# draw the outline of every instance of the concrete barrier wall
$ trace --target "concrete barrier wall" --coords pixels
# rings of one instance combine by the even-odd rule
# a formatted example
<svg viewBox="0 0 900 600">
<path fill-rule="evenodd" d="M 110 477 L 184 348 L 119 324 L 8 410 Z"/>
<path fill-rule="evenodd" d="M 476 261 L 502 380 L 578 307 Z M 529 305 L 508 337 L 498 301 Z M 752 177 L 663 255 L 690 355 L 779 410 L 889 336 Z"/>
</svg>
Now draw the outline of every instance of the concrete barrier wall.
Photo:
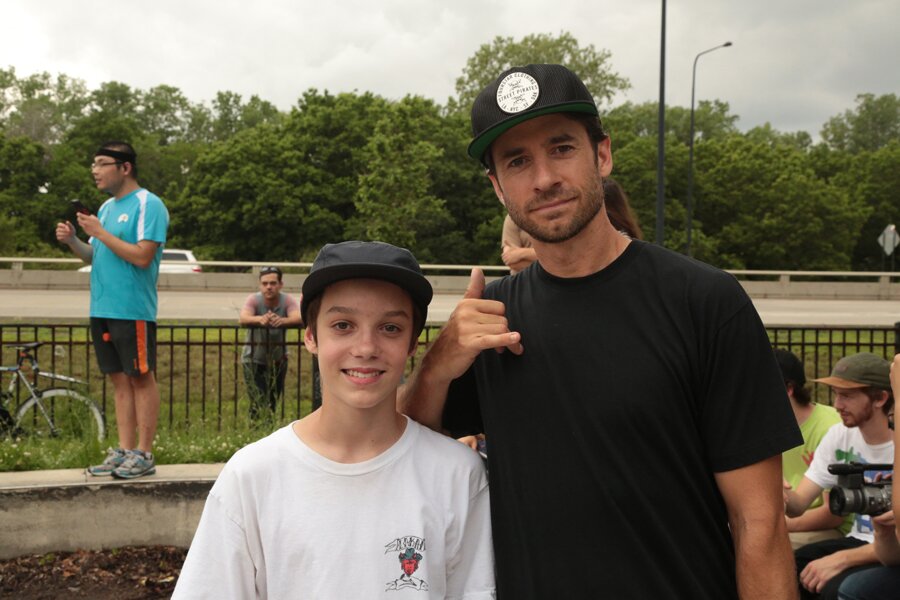
<svg viewBox="0 0 900 600">
<path fill-rule="evenodd" d="M 189 548 L 211 485 L 212 481 L 180 482 L 136 482 L 125 485 L 88 485 L 38 488 L 27 490 L 5 490 L 0 493 L 0 559 L 51 552 L 72 551 L 80 549 L 97 550 L 136 545 L 170 545 Z"/>
<path fill-rule="evenodd" d="M 250 273 L 203 273 L 197 274 L 163 273 L 159 275 L 158 286 L 160 290 L 187 291 L 235 291 L 244 292 L 258 288 L 257 275 Z M 13 289 L 89 289 L 90 274 L 76 271 L 57 271 L 0 269 L 0 288 Z M 437 294 L 463 294 L 468 284 L 469 276 L 429 276 L 429 280 Z M 307 275 L 301 274 L 284 274 L 285 288 L 289 290 L 299 290 Z M 486 277 L 488 282 L 498 277 Z"/>
<path fill-rule="evenodd" d="M 786 298 L 884 300 L 900 300 L 900 281 L 891 281 L 889 277 L 879 277 L 877 281 L 796 281 L 787 276 L 783 276 L 776 280 L 764 281 L 740 280 L 742 284 L 752 298 Z M 257 288 L 257 276 L 252 273 L 222 273 L 170 274 L 159 275 L 159 289 L 179 291 L 245 291 Z M 0 288 L 13 289 L 89 289 L 90 274 L 73 271 L 57 271 L 0 269 Z M 427 276 L 437 294 L 463 294 L 468 284 L 469 276 Z M 299 290 L 306 276 L 302 274 L 285 274 L 285 289 L 294 291 Z M 498 279 L 495 275 L 486 280 Z"/>
</svg>

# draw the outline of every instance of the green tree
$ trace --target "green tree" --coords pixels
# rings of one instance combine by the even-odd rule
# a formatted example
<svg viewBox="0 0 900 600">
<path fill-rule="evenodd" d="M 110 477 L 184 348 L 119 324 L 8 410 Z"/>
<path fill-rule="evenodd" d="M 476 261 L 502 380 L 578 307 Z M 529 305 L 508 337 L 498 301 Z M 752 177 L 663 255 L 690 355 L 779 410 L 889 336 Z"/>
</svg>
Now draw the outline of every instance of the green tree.
<svg viewBox="0 0 900 600">
<path fill-rule="evenodd" d="M 852 153 L 877 150 L 892 141 L 900 142 L 900 95 L 888 94 L 876 97 L 873 93 L 859 94 L 856 98 L 857 108 L 845 112 L 828 120 L 821 131 L 823 140 L 833 149 L 848 151 Z"/>
<path fill-rule="evenodd" d="M 852 252 L 859 232 L 871 210 L 864 203 L 837 186 L 817 178 L 805 153 L 791 145 L 754 140 L 752 136 L 734 135 L 726 139 L 710 142 L 709 152 L 697 155 L 696 192 L 698 212 L 706 233 L 718 240 L 719 264 L 751 269 L 845 270 L 850 268 Z"/>
<path fill-rule="evenodd" d="M 12 138 L 0 135 L 0 233 L 4 241 L 0 244 L 5 254 L 15 254 L 56 255 L 54 232 L 56 220 L 63 216 L 68 207 L 55 204 L 51 195 L 46 194 L 44 184 L 47 178 L 44 149 L 41 145 L 23 136 Z"/>
<path fill-rule="evenodd" d="M 855 238 L 855 246 L 853 250 L 853 268 L 861 270 L 881 270 L 887 266 L 883 250 L 877 242 L 878 237 L 887 225 L 892 224 L 900 225 L 900 142 L 892 141 L 874 151 L 864 151 L 850 158 L 844 171 L 838 173 L 834 178 L 834 185 L 844 190 L 853 198 L 865 204 L 870 210 L 868 218 Z"/>
<path fill-rule="evenodd" d="M 565 65 L 580 77 L 599 105 L 608 103 L 617 92 L 624 91 L 630 87 L 628 80 L 612 70 L 609 51 L 589 45 L 582 47 L 571 33 L 562 32 L 557 36 L 550 34 L 530 34 L 517 41 L 510 37 L 497 36 L 491 43 L 482 45 L 467 62 L 462 74 L 456 81 L 456 97 L 449 100 L 448 107 L 451 112 L 461 111 L 468 114 L 476 96 L 502 72 L 514 66 L 542 63 Z"/>
<path fill-rule="evenodd" d="M 55 79 L 47 72 L 34 74 L 24 78 L 17 78 L 12 67 L 7 70 L 0 70 L 0 121 L 9 136 L 25 136 L 44 145 L 57 144 L 69 129 L 72 123 L 83 115 L 90 99 L 85 86 L 81 80 L 71 79 L 64 75 L 59 75 Z"/>
<path fill-rule="evenodd" d="M 226 140 L 213 144 L 196 159 L 187 175 L 184 190 L 171 203 L 170 212 L 180 214 L 178 221 L 173 218 L 173 234 L 180 244 L 195 247 L 204 257 L 227 260 L 303 260 L 312 258 L 322 244 L 342 239 L 346 221 L 352 217 L 359 176 L 365 167 L 361 155 L 387 102 L 371 94 L 342 94 L 337 96 L 310 90 L 300 100 L 297 107 L 278 124 L 265 123 L 244 129 Z"/>
<path fill-rule="evenodd" d="M 610 135 L 614 151 L 639 138 L 655 137 L 658 132 L 658 103 L 652 102 L 637 104 L 627 102 L 609 110 L 601 117 L 605 129 Z M 695 142 L 706 140 L 718 139 L 737 132 L 736 123 L 738 116 L 731 114 L 729 104 L 718 100 L 710 101 L 702 100 L 695 109 Z M 666 136 L 673 136 L 673 141 L 687 145 L 690 137 L 690 112 L 688 108 L 666 106 Z"/>
<path fill-rule="evenodd" d="M 359 178 L 359 187 L 355 199 L 356 214 L 347 227 L 347 237 L 384 241 L 409 248 L 422 262 L 435 262 L 441 255 L 440 238 L 455 231 L 454 222 L 443 200 L 434 195 L 431 174 L 433 167 L 445 154 L 422 133 L 437 128 L 440 120 L 437 107 L 433 102 L 416 97 L 408 97 L 387 107 L 379 119 L 361 157 L 366 166 Z M 465 240 L 455 235 L 457 243 Z"/>
</svg>

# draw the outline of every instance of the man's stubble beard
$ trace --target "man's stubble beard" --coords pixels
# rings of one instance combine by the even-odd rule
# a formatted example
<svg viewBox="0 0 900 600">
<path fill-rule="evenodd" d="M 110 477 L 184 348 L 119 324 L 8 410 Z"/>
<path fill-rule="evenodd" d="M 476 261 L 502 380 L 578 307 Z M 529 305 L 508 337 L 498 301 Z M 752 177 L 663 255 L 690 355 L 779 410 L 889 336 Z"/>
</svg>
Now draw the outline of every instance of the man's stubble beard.
<svg viewBox="0 0 900 600">
<path fill-rule="evenodd" d="M 579 199 L 581 203 L 576 213 L 569 222 L 564 224 L 560 230 L 552 226 L 542 227 L 527 217 L 529 210 L 549 203 L 558 198 L 571 197 L 573 192 L 572 188 L 558 188 L 547 192 L 543 192 L 533 197 L 520 212 L 514 202 L 509 202 L 505 193 L 503 193 L 504 203 L 511 219 L 519 228 L 527 233 L 534 239 L 543 243 L 561 243 L 573 238 L 586 228 L 589 223 L 600 213 L 604 206 L 604 197 L 601 177 L 598 174 L 590 178 L 587 186 L 583 189 Z"/>
</svg>

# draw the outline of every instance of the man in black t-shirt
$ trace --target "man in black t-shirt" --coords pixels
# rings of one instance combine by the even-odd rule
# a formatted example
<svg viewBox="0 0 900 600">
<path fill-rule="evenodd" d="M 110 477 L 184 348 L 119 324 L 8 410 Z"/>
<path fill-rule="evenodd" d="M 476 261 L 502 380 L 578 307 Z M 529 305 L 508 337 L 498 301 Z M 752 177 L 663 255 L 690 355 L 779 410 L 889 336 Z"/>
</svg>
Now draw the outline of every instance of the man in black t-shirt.
<svg viewBox="0 0 900 600">
<path fill-rule="evenodd" d="M 740 285 L 729 275 L 661 248 L 619 235 L 605 212 L 602 182 L 612 171 L 611 149 L 589 91 L 571 71 L 559 65 L 531 65 L 507 70 L 478 96 L 472 110 L 474 139 L 468 153 L 483 162 L 496 193 L 514 222 L 532 237 L 538 260 L 521 272 L 485 286 L 482 272 L 474 270 L 468 291 L 399 398 L 400 408 L 424 424 L 459 435 L 483 431 L 487 434 L 498 594 L 501 599 L 592 598 L 794 598 L 796 594 L 792 555 L 784 523 L 781 487 L 781 452 L 802 442 L 762 322 Z"/>
</svg>

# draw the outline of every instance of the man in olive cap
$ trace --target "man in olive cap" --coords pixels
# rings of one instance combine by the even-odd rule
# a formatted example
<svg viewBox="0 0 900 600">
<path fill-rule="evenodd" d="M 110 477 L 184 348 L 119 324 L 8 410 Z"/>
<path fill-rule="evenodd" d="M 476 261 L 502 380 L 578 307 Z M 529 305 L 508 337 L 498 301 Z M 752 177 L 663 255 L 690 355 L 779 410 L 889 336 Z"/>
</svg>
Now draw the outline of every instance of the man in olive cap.
<svg viewBox="0 0 900 600">
<path fill-rule="evenodd" d="M 838 463 L 893 463 L 894 449 L 889 420 L 894 401 L 889 380 L 890 362 L 871 353 L 859 353 L 842 358 L 835 365 L 830 376 L 814 380 L 831 388 L 834 406 L 843 422 L 833 426 L 822 440 L 808 470 L 796 489 L 785 491 L 786 512 L 791 517 L 800 515 L 822 491 L 837 486 L 837 476 L 828 472 L 828 465 Z M 802 547 L 795 552 L 802 598 L 837 598 L 839 585 L 850 574 L 878 566 L 879 562 L 873 545 L 874 531 L 871 515 L 857 515 L 851 532 L 842 539 L 821 541 Z M 878 474 L 874 471 L 866 471 L 865 476 L 869 482 Z"/>
</svg>

